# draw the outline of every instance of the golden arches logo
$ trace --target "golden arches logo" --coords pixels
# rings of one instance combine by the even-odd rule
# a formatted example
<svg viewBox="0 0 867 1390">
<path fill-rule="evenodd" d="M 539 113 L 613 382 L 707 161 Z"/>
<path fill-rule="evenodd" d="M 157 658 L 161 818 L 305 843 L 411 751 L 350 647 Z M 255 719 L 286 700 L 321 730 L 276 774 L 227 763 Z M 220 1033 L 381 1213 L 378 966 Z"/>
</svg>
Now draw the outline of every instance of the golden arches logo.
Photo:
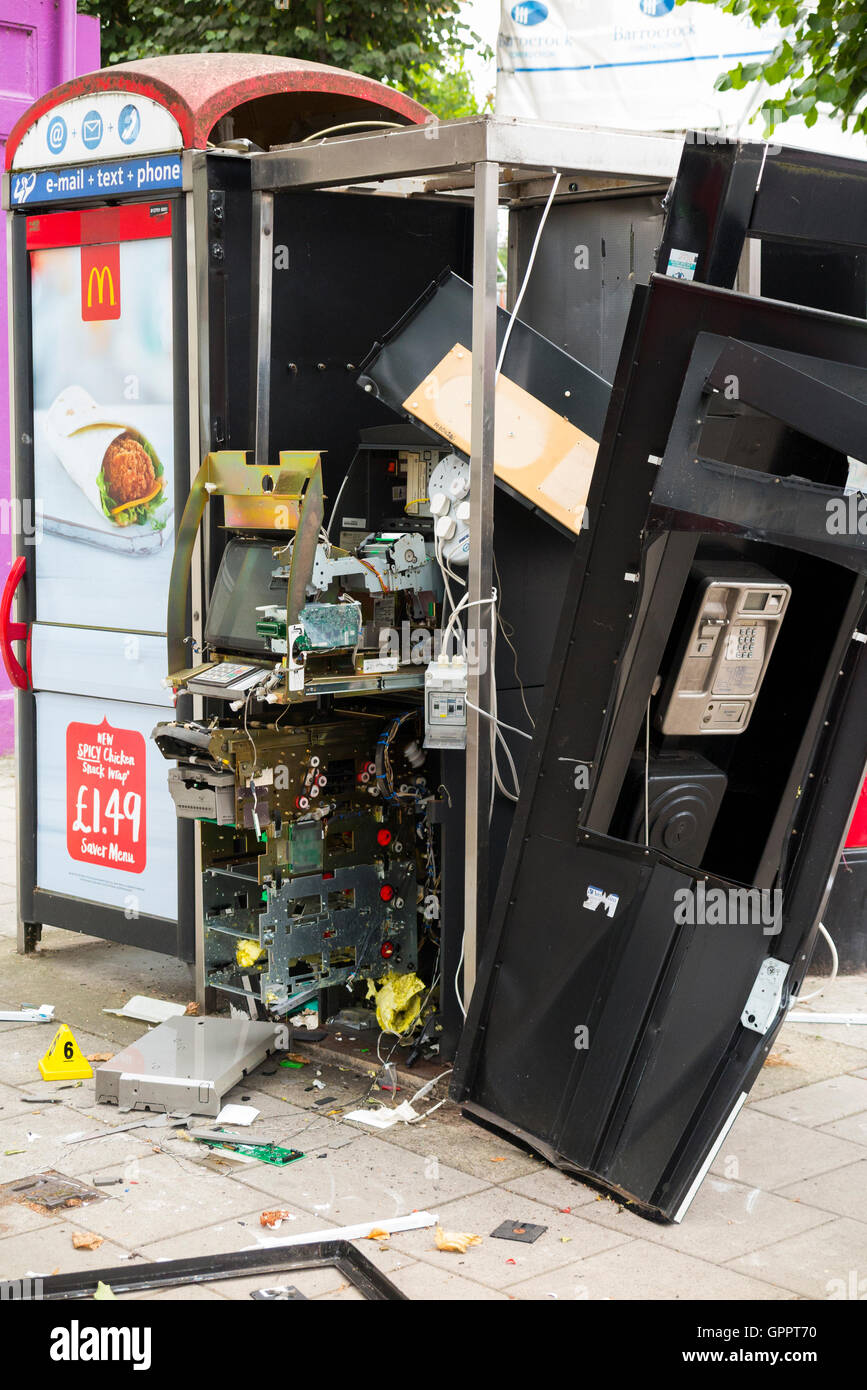
<svg viewBox="0 0 867 1390">
<path fill-rule="evenodd" d="M 107 277 L 109 292 L 109 305 L 114 306 L 116 302 L 114 280 L 111 269 L 107 264 L 100 267 L 92 266 L 89 275 L 87 293 L 87 306 L 92 308 L 94 280 L 96 280 L 99 305 L 103 305 L 105 297 L 105 283 Z"/>
</svg>

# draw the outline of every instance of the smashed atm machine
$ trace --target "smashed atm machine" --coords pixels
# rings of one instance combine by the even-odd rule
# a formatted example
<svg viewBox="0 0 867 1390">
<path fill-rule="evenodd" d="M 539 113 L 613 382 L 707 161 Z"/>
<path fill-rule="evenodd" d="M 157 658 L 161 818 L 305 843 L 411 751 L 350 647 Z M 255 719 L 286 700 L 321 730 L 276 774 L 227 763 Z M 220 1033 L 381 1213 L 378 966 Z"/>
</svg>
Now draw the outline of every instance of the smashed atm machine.
<svg viewBox="0 0 867 1390">
<path fill-rule="evenodd" d="M 719 287 L 663 202 L 682 150 L 676 139 L 483 119 L 442 123 L 379 83 L 289 60 L 213 55 L 122 65 L 49 94 L 12 136 L 4 187 L 12 254 L 16 495 L 37 508 L 39 545 L 20 544 L 0 613 L 6 663 L 18 686 L 22 947 L 45 922 L 195 959 L 199 999 L 228 1001 L 257 1020 L 291 1020 L 313 1002 L 351 1022 L 373 1012 L 392 1054 L 455 1057 L 450 1092 L 467 1113 L 666 1220 L 682 1217 L 751 1086 L 805 974 L 866 763 L 865 535 L 828 528 L 829 510 L 850 498 L 864 452 L 867 340 L 865 319 Z M 510 314 L 497 305 L 497 220 L 503 204 L 510 219 Z M 540 245 L 558 267 L 593 270 L 573 281 L 532 267 Z"/>
</svg>

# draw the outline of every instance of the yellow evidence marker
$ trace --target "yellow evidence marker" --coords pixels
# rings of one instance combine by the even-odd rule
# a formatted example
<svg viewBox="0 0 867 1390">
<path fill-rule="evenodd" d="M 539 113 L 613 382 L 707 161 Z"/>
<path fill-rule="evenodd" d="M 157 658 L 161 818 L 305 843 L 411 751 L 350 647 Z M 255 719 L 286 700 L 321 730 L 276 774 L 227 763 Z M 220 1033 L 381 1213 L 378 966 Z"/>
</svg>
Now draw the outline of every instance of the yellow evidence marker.
<svg viewBox="0 0 867 1390">
<path fill-rule="evenodd" d="M 68 1025 L 62 1025 L 56 1033 L 43 1058 L 39 1059 L 38 1066 L 43 1080 L 62 1080 L 89 1079 L 93 1077 L 92 1067 L 82 1053 Z"/>
</svg>

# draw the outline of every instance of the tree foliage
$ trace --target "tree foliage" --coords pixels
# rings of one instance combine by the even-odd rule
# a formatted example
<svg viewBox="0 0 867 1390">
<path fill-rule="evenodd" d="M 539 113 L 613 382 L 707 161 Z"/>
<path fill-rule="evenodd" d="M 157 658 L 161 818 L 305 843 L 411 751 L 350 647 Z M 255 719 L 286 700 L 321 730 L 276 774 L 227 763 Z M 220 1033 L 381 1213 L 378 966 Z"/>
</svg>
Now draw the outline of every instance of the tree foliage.
<svg viewBox="0 0 867 1390">
<path fill-rule="evenodd" d="M 79 13 L 100 15 L 103 62 L 112 63 L 171 53 L 250 52 L 289 56 L 338 66 L 386 83 L 422 102 L 444 118 L 473 114 L 477 108 L 464 60 L 468 52 L 480 50 L 481 39 L 459 20 L 460 0 L 277 0 L 177 0 L 143 4 L 143 0 L 78 0 Z"/>
<path fill-rule="evenodd" d="M 793 0 L 700 0 L 704 3 L 718 3 L 725 12 L 750 18 L 759 28 L 773 19 L 785 34 L 769 57 L 761 62 L 742 63 L 716 80 L 717 90 L 740 90 L 759 80 L 778 90 L 761 103 L 768 128 L 772 130 L 776 121 L 800 114 L 808 126 L 814 125 L 822 108 L 841 117 L 843 128 L 858 132 L 867 131 L 867 0 L 811 0 L 807 3 L 797 3 Z"/>
</svg>

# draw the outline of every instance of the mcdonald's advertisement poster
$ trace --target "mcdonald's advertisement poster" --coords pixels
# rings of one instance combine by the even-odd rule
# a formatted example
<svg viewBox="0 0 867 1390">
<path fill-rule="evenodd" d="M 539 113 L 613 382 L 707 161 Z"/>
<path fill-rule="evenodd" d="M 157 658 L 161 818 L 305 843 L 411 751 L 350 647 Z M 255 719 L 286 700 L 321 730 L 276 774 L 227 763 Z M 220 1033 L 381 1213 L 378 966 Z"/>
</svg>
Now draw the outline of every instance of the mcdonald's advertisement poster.
<svg viewBox="0 0 867 1390">
<path fill-rule="evenodd" d="M 35 499 L 42 513 L 42 536 L 35 560 L 37 621 L 137 632 L 164 632 L 173 538 L 174 440 L 171 208 L 165 203 L 50 214 L 27 219 L 31 288 Z"/>
</svg>

